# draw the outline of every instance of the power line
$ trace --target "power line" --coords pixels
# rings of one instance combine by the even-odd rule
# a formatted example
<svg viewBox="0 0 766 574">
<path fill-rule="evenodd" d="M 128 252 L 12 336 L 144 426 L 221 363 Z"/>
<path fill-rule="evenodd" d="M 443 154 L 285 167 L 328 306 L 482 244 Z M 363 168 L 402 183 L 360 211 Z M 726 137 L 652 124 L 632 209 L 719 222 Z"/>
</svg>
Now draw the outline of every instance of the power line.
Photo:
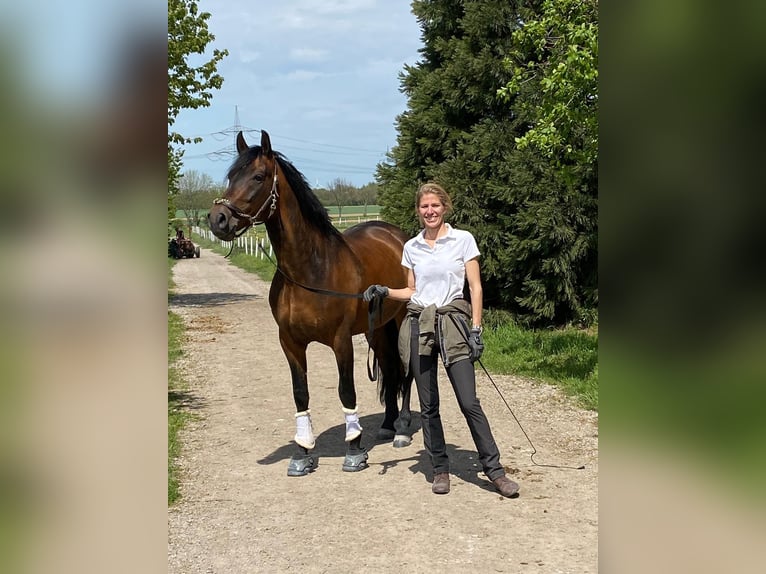
<svg viewBox="0 0 766 574">
<path fill-rule="evenodd" d="M 276 134 L 271 134 L 273 139 L 295 142 L 313 147 L 288 144 L 276 151 L 287 150 L 291 152 L 309 152 L 319 154 L 324 154 L 334 157 L 338 156 L 355 157 L 361 160 L 362 156 L 366 157 L 365 162 L 373 161 L 373 155 L 378 163 L 385 160 L 388 151 L 373 150 L 348 146 L 328 144 Z M 238 106 L 235 106 L 234 124 L 224 129 L 210 133 L 189 136 L 195 138 L 211 138 L 216 141 L 222 142 L 227 140 L 231 143 L 215 151 L 200 154 L 184 155 L 185 159 L 206 159 L 217 162 L 227 161 L 231 162 L 238 155 L 234 142 L 235 135 L 241 131 L 245 134 L 260 134 L 261 130 L 240 125 Z M 300 163 L 302 169 L 308 168 L 317 171 L 327 172 L 340 171 L 348 173 L 367 174 L 375 170 L 375 166 L 368 168 L 332 161 L 320 160 L 297 156 L 291 156 L 283 151 L 289 161 Z"/>
</svg>

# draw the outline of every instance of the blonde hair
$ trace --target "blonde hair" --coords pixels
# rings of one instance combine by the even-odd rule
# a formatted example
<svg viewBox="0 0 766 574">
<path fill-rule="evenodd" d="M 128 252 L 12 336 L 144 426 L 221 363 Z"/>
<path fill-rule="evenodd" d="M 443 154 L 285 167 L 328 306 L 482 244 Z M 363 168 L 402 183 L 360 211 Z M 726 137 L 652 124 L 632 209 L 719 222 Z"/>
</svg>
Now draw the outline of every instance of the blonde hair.
<svg viewBox="0 0 766 574">
<path fill-rule="evenodd" d="M 442 186 L 434 182 L 426 182 L 420 186 L 416 194 L 415 211 L 419 218 L 418 207 L 423 196 L 427 194 L 433 194 L 437 196 L 442 204 L 445 206 L 445 218 L 452 213 L 453 207 L 451 199 L 449 195 Z"/>
</svg>

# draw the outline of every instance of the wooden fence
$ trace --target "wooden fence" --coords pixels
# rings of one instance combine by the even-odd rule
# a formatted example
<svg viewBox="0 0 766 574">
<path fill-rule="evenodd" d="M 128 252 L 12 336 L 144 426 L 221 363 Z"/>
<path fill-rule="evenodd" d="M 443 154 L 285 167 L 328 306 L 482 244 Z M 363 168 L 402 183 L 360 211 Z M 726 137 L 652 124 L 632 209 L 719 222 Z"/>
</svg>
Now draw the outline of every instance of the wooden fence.
<svg viewBox="0 0 766 574">
<path fill-rule="evenodd" d="M 273 247 L 265 230 L 257 229 L 249 229 L 246 233 L 232 241 L 223 241 L 218 238 L 207 228 L 192 226 L 192 232 L 214 243 L 219 243 L 223 246 L 228 249 L 234 244 L 236 247 L 244 250 L 246 254 L 256 256 L 261 259 L 265 258 L 264 251 L 268 252 L 269 257 L 273 257 Z"/>
</svg>

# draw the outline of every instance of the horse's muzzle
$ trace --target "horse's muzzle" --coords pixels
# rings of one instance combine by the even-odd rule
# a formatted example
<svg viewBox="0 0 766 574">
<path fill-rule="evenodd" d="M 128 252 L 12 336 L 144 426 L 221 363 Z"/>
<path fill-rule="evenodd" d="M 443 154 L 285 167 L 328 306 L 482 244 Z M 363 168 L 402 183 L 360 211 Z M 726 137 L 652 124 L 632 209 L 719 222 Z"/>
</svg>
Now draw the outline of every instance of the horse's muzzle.
<svg viewBox="0 0 766 574">
<path fill-rule="evenodd" d="M 220 239 L 226 241 L 232 240 L 236 235 L 238 231 L 248 225 L 248 222 L 234 215 L 229 208 L 224 205 L 218 204 L 214 204 L 208 214 L 208 225 L 213 234 Z"/>
</svg>

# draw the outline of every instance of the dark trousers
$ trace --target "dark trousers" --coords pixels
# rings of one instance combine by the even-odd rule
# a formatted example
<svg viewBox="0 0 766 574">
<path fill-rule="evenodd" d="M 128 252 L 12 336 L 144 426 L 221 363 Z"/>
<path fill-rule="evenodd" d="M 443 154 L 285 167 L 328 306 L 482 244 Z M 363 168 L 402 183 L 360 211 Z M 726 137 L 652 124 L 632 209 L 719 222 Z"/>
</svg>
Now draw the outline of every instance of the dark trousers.
<svg viewBox="0 0 766 574">
<path fill-rule="evenodd" d="M 436 344 L 431 355 L 423 356 L 418 355 L 418 322 L 415 318 L 411 323 L 411 366 L 418 392 L 420 405 L 422 428 L 425 448 L 431 456 L 434 473 L 449 472 L 449 463 L 440 412 L 440 403 L 437 377 L 439 360 L 438 335 Z M 459 407 L 466 420 L 479 455 L 479 460 L 487 477 L 492 480 L 506 474 L 499 461 L 500 456 L 487 419 L 477 397 L 474 366 L 469 359 L 458 361 L 445 369 L 456 396 Z"/>
</svg>

